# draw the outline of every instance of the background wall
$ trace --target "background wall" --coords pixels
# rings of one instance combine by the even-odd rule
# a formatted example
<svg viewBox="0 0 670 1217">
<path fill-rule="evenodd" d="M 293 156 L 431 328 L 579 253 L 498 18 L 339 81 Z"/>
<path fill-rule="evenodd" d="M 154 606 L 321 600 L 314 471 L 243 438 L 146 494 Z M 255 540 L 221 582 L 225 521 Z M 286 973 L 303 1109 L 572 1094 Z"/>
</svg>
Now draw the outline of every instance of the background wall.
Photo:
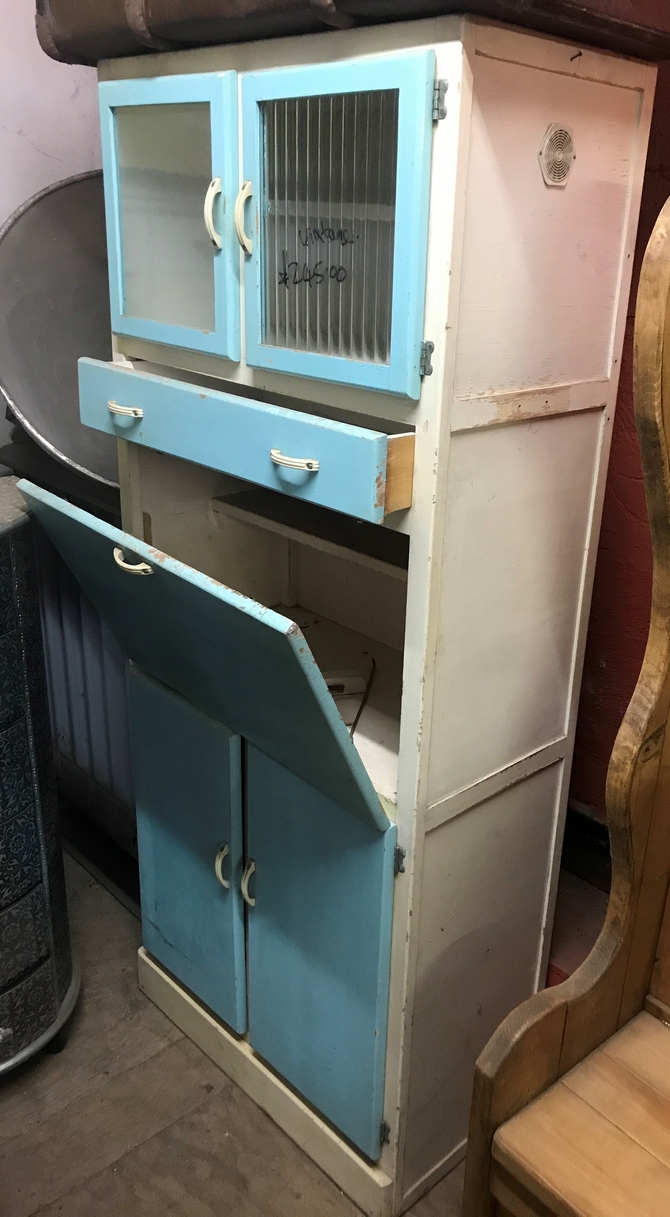
<svg viewBox="0 0 670 1217">
<path fill-rule="evenodd" d="M 100 150 L 96 69 L 56 63 L 43 53 L 36 38 L 34 0 L 2 0 L 0 43 L 0 228 L 15 210 L 30 197 L 50 185 L 70 176 L 100 167 Z M 0 407 L 0 446 L 9 440 L 11 427 Z"/>
<path fill-rule="evenodd" d="M 2 0 L 2 30 L 0 38 L 0 225 L 25 200 L 50 184 L 74 174 L 101 167 L 95 69 L 55 63 L 43 53 L 36 38 L 34 0 Z"/>
<path fill-rule="evenodd" d="M 659 213 L 670 194 L 670 62 L 660 67 L 638 236 L 635 273 L 629 308 L 620 384 L 587 643 L 571 784 L 571 806 L 604 821 L 605 817 L 605 787 L 607 768 L 616 734 L 636 684 L 645 649 L 650 614 L 652 557 L 633 408 L 633 325 L 639 270 L 644 251 Z"/>
</svg>

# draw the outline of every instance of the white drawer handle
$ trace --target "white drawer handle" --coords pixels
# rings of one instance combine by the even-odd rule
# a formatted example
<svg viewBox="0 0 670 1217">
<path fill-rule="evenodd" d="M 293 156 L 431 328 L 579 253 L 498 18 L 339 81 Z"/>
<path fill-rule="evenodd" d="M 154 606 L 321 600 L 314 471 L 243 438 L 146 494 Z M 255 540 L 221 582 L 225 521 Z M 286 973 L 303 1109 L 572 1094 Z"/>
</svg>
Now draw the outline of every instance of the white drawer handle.
<svg viewBox="0 0 670 1217">
<path fill-rule="evenodd" d="M 246 254 L 250 256 L 252 253 L 252 240 L 246 235 L 244 225 L 244 210 L 246 202 L 252 195 L 252 185 L 251 181 L 246 181 L 239 190 L 234 207 L 234 222 L 236 234 L 240 245 Z"/>
<path fill-rule="evenodd" d="M 319 461 L 311 458 L 297 458 L 286 456 L 278 449 L 270 449 L 270 455 L 271 459 L 274 464 L 292 469 L 316 472 L 319 470 Z"/>
<path fill-rule="evenodd" d="M 153 569 L 148 563 L 142 562 L 132 564 L 125 561 L 123 555 L 123 550 L 119 547 L 114 547 L 113 552 L 114 560 L 120 568 L 129 573 L 141 575 L 150 575 L 154 573 Z"/>
<path fill-rule="evenodd" d="M 256 869 L 256 865 L 254 860 L 250 859 L 245 866 L 241 881 L 241 893 L 246 904 L 250 907 L 254 908 L 257 900 L 249 895 L 248 886 L 250 880 Z"/>
<path fill-rule="evenodd" d="M 110 413 L 125 417 L 131 417 L 135 419 L 139 419 L 143 418 L 143 409 L 138 407 L 130 407 L 119 405 L 115 400 L 109 400 L 107 403 Z"/>
<path fill-rule="evenodd" d="M 214 864 L 215 875 L 218 881 L 224 889 L 229 889 L 230 885 L 229 881 L 224 878 L 222 872 L 222 862 L 229 853 L 229 848 L 228 844 L 224 844 L 217 852 Z"/>
<path fill-rule="evenodd" d="M 215 228 L 213 212 L 215 199 L 221 192 L 221 178 L 218 177 L 211 180 L 206 193 L 204 203 L 204 222 L 208 235 L 216 248 L 221 249 L 222 245 L 221 237 Z"/>
</svg>

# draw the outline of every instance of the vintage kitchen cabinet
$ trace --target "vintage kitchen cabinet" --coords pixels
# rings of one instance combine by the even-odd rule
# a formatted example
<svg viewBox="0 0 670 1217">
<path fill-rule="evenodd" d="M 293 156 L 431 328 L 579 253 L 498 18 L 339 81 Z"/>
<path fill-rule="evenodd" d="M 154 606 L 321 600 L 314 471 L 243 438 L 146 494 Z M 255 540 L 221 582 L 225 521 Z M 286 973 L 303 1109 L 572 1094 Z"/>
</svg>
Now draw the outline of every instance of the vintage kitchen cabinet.
<svg viewBox="0 0 670 1217">
<path fill-rule="evenodd" d="M 472 19 L 448 18 L 104 62 L 100 90 L 115 362 L 80 361 L 81 417 L 119 439 L 124 533 L 25 483 L 34 510 L 133 660 L 131 691 L 143 910 L 140 985 L 370 1214 L 398 1214 L 463 1156 L 474 1058 L 502 1016 L 545 980 L 581 666 L 655 77 L 648 65 Z"/>
</svg>

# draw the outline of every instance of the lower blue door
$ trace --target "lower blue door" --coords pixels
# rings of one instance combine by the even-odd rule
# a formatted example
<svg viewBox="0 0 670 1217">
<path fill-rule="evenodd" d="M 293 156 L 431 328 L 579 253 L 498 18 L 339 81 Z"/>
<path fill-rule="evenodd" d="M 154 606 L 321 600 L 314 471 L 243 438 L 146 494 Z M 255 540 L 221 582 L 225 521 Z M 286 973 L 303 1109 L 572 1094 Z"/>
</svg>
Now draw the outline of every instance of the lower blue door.
<svg viewBox="0 0 670 1217">
<path fill-rule="evenodd" d="M 256 904 L 248 909 L 248 970 L 249 1038 L 254 1049 L 372 1160 L 379 1156 L 383 1101 L 394 867 L 395 825 L 380 834 L 260 751 L 247 746 L 247 858 L 256 865 L 248 889 Z"/>
<path fill-rule="evenodd" d="M 144 947 L 238 1034 L 246 1030 L 245 954 L 243 906 L 239 888 L 242 858 L 241 772 L 240 739 L 177 695 L 133 666 L 131 673 L 133 772 L 136 795 Z"/>
</svg>

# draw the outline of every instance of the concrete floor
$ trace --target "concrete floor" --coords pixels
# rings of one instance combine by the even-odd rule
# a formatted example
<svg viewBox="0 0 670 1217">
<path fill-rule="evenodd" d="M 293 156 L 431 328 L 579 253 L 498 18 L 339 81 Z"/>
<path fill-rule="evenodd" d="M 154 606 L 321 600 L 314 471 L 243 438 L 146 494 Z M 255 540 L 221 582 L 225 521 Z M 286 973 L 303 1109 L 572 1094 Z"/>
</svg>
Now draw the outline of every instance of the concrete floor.
<svg viewBox="0 0 670 1217">
<path fill-rule="evenodd" d="M 73 938 L 82 962 L 83 986 L 66 1049 L 57 1056 L 44 1053 L 0 1083 L 0 1217 L 57 1217 L 321 1217 L 357 1217 L 359 1211 L 295 1144 L 137 989 L 135 961 L 141 930 L 135 917 L 71 858 L 65 857 Z M 410 1210 L 413 1217 L 459 1217 L 462 1176 L 461 1167 Z"/>
</svg>

